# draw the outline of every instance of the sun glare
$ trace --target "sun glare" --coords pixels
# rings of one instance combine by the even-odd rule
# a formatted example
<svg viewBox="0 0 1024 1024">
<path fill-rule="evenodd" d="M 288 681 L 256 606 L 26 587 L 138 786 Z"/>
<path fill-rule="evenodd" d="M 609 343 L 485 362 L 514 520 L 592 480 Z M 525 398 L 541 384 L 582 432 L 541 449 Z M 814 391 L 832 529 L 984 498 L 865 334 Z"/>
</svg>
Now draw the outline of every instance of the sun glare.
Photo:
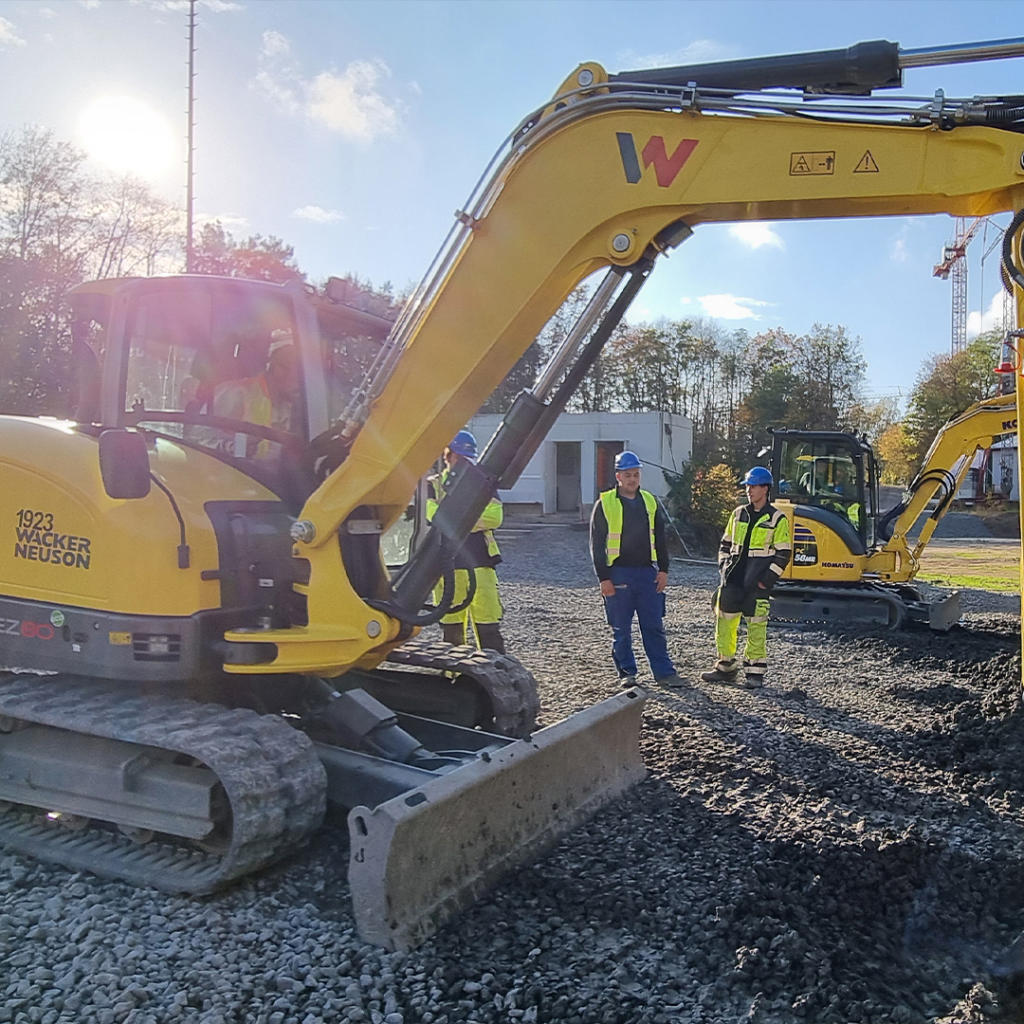
<svg viewBox="0 0 1024 1024">
<path fill-rule="evenodd" d="M 120 174 L 131 174 L 144 178 L 151 178 L 160 174 L 171 164 L 174 147 L 173 134 L 166 119 L 142 101 L 127 96 L 108 96 L 93 100 L 84 110 L 79 119 L 78 132 L 81 143 L 90 157 L 99 163 Z"/>
</svg>

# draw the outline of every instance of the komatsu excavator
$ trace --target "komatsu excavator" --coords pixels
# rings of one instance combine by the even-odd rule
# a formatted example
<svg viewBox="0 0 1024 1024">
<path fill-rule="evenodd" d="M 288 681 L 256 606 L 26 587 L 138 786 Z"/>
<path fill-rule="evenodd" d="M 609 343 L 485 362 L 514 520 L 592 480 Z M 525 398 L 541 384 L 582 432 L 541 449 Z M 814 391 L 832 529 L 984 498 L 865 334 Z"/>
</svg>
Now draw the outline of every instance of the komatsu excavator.
<svg viewBox="0 0 1024 1024">
<path fill-rule="evenodd" d="M 777 619 L 887 624 L 895 629 L 916 621 L 945 632 L 960 619 L 959 596 L 955 591 L 936 598 L 923 594 L 914 584 L 923 551 L 959 491 L 978 449 L 986 449 L 1002 436 L 1017 432 L 1016 395 L 1008 394 L 981 401 L 947 422 L 935 437 L 922 466 L 897 505 L 885 511 L 879 509 L 878 467 L 871 445 L 862 437 L 844 432 L 779 429 L 772 430 L 771 466 L 774 480 L 773 498 L 790 519 L 794 556 L 773 592 L 772 616 Z M 925 519 L 914 541 L 910 536 L 922 515 Z"/>
<path fill-rule="evenodd" d="M 1024 41 L 910 52 L 884 41 L 828 52 L 611 75 L 595 62 L 579 66 L 544 104 L 513 131 L 454 223 L 450 236 L 357 387 L 335 404 L 316 308 L 301 291 L 262 283 L 195 277 L 97 282 L 73 295 L 73 340 L 96 366 L 75 421 L 0 418 L 0 521 L 8 532 L 0 562 L 0 840 L 17 850 L 82 869 L 184 892 L 206 892 L 289 853 L 319 826 L 327 802 L 349 808 L 350 878 L 356 921 L 364 939 L 393 948 L 412 947 L 499 877 L 643 775 L 636 739 L 644 694 L 633 689 L 537 731 L 533 678 L 514 662 L 428 643 L 414 634 L 453 607 L 451 548 L 467 535 L 496 489 L 511 486 L 660 256 L 708 222 L 944 213 L 975 216 L 1014 210 L 1004 254 L 1021 315 L 1024 299 L 1019 235 L 1024 209 L 1024 100 L 1016 96 L 874 98 L 873 90 L 897 88 L 907 67 L 1020 55 Z M 605 270 L 592 299 L 531 390 L 522 392 L 479 460 L 456 479 L 404 567 L 392 576 L 381 554 L 381 538 L 403 519 L 418 481 L 581 280 Z M 443 594 L 435 607 L 426 603 L 440 578 Z"/>
</svg>

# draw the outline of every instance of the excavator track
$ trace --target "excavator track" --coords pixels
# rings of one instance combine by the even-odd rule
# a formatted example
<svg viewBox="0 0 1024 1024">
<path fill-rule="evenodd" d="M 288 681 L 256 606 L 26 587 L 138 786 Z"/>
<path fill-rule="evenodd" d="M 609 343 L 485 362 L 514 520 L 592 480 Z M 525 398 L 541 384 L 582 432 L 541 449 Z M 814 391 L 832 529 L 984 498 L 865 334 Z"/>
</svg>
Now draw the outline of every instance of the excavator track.
<svg viewBox="0 0 1024 1024">
<path fill-rule="evenodd" d="M 70 676 L 43 676 L 7 673 L 0 675 L 0 716 L 7 732 L 25 725 L 42 725 L 76 734 L 174 752 L 188 763 L 207 767 L 214 775 L 227 801 L 220 825 L 227 828 L 211 853 L 163 835 L 143 844 L 95 822 L 77 832 L 54 827 L 37 808 L 11 802 L 0 815 L 0 843 L 15 851 L 70 868 L 173 892 L 200 894 L 210 892 L 289 853 L 322 823 L 327 779 L 309 738 L 279 718 L 171 697 L 143 695 L 109 683 Z M 11 799 L 4 791 L 8 778 L 0 755 L 0 801 Z"/>
<path fill-rule="evenodd" d="M 535 678 L 515 657 L 493 651 L 464 646 L 453 646 L 442 641 L 417 637 L 392 650 L 385 660 L 395 664 L 437 670 L 447 674 L 469 676 L 488 697 L 494 714 L 494 731 L 509 737 L 523 738 L 533 731 L 540 706 Z"/>
</svg>

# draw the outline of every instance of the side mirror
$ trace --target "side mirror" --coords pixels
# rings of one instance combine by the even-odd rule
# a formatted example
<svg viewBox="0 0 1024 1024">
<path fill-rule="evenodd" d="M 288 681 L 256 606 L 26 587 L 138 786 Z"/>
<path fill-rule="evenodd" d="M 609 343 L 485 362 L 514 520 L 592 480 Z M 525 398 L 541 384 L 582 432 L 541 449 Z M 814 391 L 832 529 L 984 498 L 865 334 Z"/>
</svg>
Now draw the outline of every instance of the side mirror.
<svg viewBox="0 0 1024 1024">
<path fill-rule="evenodd" d="M 144 436 L 139 433 L 123 429 L 107 429 L 99 435 L 99 459 L 101 476 L 106 493 L 113 499 L 133 499 L 146 497 L 150 490 L 150 476 L 149 459 Z"/>
</svg>

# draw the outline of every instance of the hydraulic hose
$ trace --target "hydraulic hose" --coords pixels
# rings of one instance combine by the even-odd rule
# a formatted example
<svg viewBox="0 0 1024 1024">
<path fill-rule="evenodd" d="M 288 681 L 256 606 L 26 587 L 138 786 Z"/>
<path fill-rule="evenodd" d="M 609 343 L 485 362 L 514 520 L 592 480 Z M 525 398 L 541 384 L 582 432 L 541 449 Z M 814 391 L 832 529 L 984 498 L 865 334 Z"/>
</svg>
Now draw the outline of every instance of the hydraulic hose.
<svg viewBox="0 0 1024 1024">
<path fill-rule="evenodd" d="M 1014 260 L 1014 239 L 1024 225 L 1024 207 L 1016 212 L 1004 234 L 1002 249 L 1002 265 L 1006 275 L 1020 289 L 1024 290 L 1024 273 L 1021 268 Z"/>
<path fill-rule="evenodd" d="M 453 604 L 455 592 L 455 569 L 449 565 L 441 574 L 442 594 L 436 606 L 425 611 L 409 612 L 389 600 L 368 600 L 367 604 L 396 618 L 404 624 L 419 627 L 435 624 L 446 615 L 456 613 L 467 608 L 475 596 L 477 587 L 476 572 L 467 571 L 467 596 L 458 604 Z"/>
</svg>

